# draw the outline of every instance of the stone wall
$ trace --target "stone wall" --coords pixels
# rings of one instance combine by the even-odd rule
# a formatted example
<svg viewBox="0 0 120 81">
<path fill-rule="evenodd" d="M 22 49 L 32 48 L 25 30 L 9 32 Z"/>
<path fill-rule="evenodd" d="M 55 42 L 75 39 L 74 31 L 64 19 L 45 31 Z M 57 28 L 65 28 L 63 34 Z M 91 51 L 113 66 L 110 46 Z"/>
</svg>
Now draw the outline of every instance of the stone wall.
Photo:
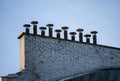
<svg viewBox="0 0 120 81">
<path fill-rule="evenodd" d="M 24 39 L 23 41 L 25 45 L 25 69 L 18 73 L 11 75 L 9 75 L 9 81 L 54 81 L 69 77 L 84 73 L 98 69 L 111 68 L 116 67 L 120 67 L 120 49 L 109 47 L 105 46 L 88 44 L 65 40 L 53 38 L 44 37 L 29 35 L 24 35 L 23 33 Z M 11 77 L 14 76 L 16 77 Z"/>
</svg>

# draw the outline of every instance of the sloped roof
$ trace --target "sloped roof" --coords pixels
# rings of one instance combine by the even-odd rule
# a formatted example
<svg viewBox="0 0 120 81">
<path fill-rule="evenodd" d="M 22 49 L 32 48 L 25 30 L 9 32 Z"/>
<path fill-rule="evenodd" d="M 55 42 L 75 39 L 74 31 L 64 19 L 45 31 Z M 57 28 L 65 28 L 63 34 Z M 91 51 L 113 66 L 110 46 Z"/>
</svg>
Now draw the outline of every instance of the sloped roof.
<svg viewBox="0 0 120 81">
<path fill-rule="evenodd" d="M 115 69 L 111 68 L 113 69 L 105 69 L 99 70 L 89 73 L 78 76 L 72 77 L 67 79 L 61 80 L 59 81 L 120 81 L 120 68 L 113 68 Z"/>
</svg>

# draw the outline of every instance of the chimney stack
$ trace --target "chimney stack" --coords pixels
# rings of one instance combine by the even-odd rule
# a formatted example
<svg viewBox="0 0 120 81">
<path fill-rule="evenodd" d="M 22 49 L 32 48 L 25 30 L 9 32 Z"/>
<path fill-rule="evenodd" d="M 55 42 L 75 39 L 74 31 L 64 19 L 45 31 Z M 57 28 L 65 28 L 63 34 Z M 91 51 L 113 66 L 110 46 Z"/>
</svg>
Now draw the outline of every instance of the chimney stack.
<svg viewBox="0 0 120 81">
<path fill-rule="evenodd" d="M 56 29 L 55 32 L 57 32 L 56 36 L 59 40 L 60 38 L 60 32 L 62 32 L 62 30 L 58 29 Z"/>
<path fill-rule="evenodd" d="M 46 27 L 42 27 L 38 28 L 41 30 L 41 36 L 45 36 L 45 33 Z"/>
<path fill-rule="evenodd" d="M 49 35 L 49 37 L 52 37 L 52 27 L 55 25 L 51 24 L 47 24 L 46 26 L 48 27 Z"/>
<path fill-rule="evenodd" d="M 28 34 L 29 34 L 29 27 L 31 27 L 30 24 L 26 24 L 22 26 L 25 27 L 25 33 Z"/>
<path fill-rule="evenodd" d="M 70 32 L 72 42 L 73 41 L 75 41 L 75 38 L 76 32 Z"/>
<path fill-rule="evenodd" d="M 62 27 L 62 28 L 64 32 L 64 39 L 67 40 L 68 38 L 68 34 L 67 29 L 69 29 L 69 27 L 66 26 Z"/>
<path fill-rule="evenodd" d="M 85 34 L 84 37 L 86 37 L 86 43 L 90 43 L 90 39 L 91 35 L 89 34 Z"/>
<path fill-rule="evenodd" d="M 37 27 L 38 21 L 32 21 L 31 24 L 33 24 L 33 34 L 36 35 L 37 35 Z"/>
<path fill-rule="evenodd" d="M 93 44 L 97 44 L 97 38 L 96 34 L 99 32 L 96 31 L 91 31 L 91 34 L 93 34 Z"/>
<path fill-rule="evenodd" d="M 80 29 L 75 30 L 78 32 L 79 32 L 79 42 L 83 42 L 83 31 L 85 30 L 78 28 Z"/>
</svg>

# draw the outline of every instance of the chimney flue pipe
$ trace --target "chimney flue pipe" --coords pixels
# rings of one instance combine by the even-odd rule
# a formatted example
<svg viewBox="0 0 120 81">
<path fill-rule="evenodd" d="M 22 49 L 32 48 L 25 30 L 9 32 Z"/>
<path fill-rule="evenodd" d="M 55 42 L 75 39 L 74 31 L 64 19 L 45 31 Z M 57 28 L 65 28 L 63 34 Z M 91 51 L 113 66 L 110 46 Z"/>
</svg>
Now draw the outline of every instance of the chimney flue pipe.
<svg viewBox="0 0 120 81">
<path fill-rule="evenodd" d="M 31 24 L 33 24 L 33 34 L 36 35 L 37 35 L 37 27 L 38 21 L 32 21 Z"/>
<path fill-rule="evenodd" d="M 60 38 L 60 32 L 62 32 L 62 30 L 58 29 L 56 29 L 55 32 L 57 32 L 56 36 L 59 40 Z"/>
<path fill-rule="evenodd" d="M 42 27 L 38 28 L 41 30 L 41 36 L 45 36 L 45 33 L 46 27 Z"/>
<path fill-rule="evenodd" d="M 25 27 L 25 33 L 28 34 L 29 34 L 29 27 L 31 27 L 31 25 L 30 24 L 26 24 L 22 26 Z"/>
<path fill-rule="evenodd" d="M 78 28 L 80 29 L 75 30 L 78 32 L 79 32 L 79 42 L 83 42 L 83 31 L 85 30 Z"/>
<path fill-rule="evenodd" d="M 90 39 L 91 35 L 89 34 L 85 34 L 84 37 L 86 37 L 86 43 L 90 43 Z"/>
<path fill-rule="evenodd" d="M 99 32 L 96 31 L 91 31 L 91 34 L 93 34 L 93 44 L 97 44 L 97 38 L 96 34 Z"/>
<path fill-rule="evenodd" d="M 46 26 L 48 27 L 49 37 L 52 37 L 52 27 L 55 25 L 51 24 L 47 24 Z"/>
<path fill-rule="evenodd" d="M 75 41 L 75 38 L 76 32 L 70 32 L 72 42 L 73 41 Z"/>
<path fill-rule="evenodd" d="M 62 27 L 62 28 L 64 32 L 64 39 L 67 40 L 68 38 L 68 34 L 67 29 L 69 29 L 69 27 L 66 26 Z"/>
</svg>

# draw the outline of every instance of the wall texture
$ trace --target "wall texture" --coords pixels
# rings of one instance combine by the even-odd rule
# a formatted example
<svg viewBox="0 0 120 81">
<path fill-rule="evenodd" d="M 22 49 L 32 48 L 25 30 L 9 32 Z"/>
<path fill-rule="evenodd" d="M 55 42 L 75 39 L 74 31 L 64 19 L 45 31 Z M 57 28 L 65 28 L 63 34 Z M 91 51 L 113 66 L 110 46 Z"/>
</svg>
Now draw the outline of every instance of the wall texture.
<svg viewBox="0 0 120 81">
<path fill-rule="evenodd" d="M 22 38 L 24 35 L 24 40 L 23 41 L 25 45 L 25 64 L 25 69 L 18 73 L 9 75 L 9 81 L 54 81 L 69 77 L 92 71 L 97 69 L 110 68 L 116 67 L 120 67 L 120 49 L 111 48 L 106 46 L 94 45 L 89 44 L 81 43 L 70 41 L 63 40 L 52 38 L 44 37 L 29 35 L 25 35 L 23 33 Z M 23 46 L 24 46 L 24 45 L 20 45 Z M 20 59 L 22 59 L 24 60 L 23 58 Z M 23 66 L 22 63 L 21 65 Z M 22 56 L 24 56 L 23 54 Z M 21 48 L 22 50 L 22 47 Z"/>
</svg>

